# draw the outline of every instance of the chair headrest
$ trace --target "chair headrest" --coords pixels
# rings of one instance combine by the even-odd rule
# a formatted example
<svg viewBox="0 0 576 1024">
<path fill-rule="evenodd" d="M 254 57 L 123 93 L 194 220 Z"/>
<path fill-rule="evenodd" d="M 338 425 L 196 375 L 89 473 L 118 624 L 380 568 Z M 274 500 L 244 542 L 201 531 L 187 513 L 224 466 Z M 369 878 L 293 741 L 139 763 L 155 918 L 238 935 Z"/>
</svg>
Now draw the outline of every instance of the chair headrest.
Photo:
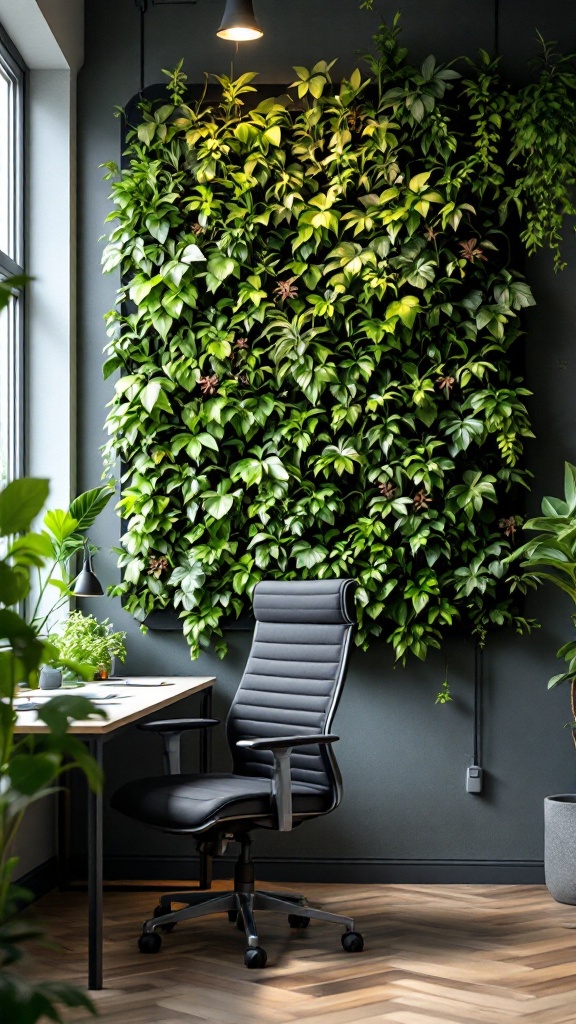
<svg viewBox="0 0 576 1024">
<path fill-rule="evenodd" d="M 255 617 L 258 621 L 306 624 L 354 624 L 356 620 L 353 597 L 356 583 L 351 579 L 329 579 L 323 580 L 289 581 L 262 581 L 255 586 L 253 598 L 253 608 Z"/>
</svg>

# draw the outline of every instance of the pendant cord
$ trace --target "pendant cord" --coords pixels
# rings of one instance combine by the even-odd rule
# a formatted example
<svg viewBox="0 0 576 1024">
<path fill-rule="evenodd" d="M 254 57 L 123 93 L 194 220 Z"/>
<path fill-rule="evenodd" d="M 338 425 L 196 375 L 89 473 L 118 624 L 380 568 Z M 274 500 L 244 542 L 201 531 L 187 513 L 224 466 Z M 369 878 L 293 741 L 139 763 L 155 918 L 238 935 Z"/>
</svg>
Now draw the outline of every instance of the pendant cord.
<svg viewBox="0 0 576 1024">
<path fill-rule="evenodd" d="M 139 89 L 141 95 L 144 90 L 145 86 L 145 17 L 148 6 L 147 0 L 136 0 L 136 5 L 140 12 L 140 91 Z"/>
</svg>

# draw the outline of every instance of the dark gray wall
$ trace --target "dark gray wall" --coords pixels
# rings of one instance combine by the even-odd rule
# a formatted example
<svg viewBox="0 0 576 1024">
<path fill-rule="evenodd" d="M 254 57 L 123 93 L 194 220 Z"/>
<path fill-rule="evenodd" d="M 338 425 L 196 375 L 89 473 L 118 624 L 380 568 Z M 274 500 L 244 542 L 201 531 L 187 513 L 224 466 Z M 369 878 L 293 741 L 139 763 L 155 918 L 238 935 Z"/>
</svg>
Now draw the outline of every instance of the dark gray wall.
<svg viewBox="0 0 576 1024">
<path fill-rule="evenodd" d="M 542 629 L 528 639 L 505 634 L 491 641 L 485 657 L 484 739 L 485 793 L 478 798 L 465 793 L 465 773 L 472 751 L 473 646 L 456 640 L 447 647 L 454 702 L 444 707 L 433 703 L 443 677 L 443 654 L 395 671 L 387 647 L 376 644 L 367 655 L 356 651 L 335 726 L 343 738 L 337 750 L 345 782 L 345 799 L 332 816 L 285 837 L 263 836 L 258 848 L 265 858 L 292 858 L 292 874 L 323 877 L 423 880 L 533 881 L 541 878 L 543 795 L 574 789 L 574 757 L 569 734 L 563 727 L 570 717 L 567 690 L 546 693 L 546 681 L 555 669 L 554 651 L 570 633 L 569 604 L 551 592 L 532 597 L 528 611 L 541 619 Z M 120 128 L 112 113 L 135 93 L 139 85 L 138 18 L 133 0 L 86 0 L 86 62 L 80 77 L 79 120 L 80 199 L 78 487 L 96 486 L 101 474 L 99 447 L 104 441 L 103 424 L 113 385 L 101 381 L 102 349 L 106 339 L 102 314 L 113 305 L 117 279 L 100 274 L 103 224 L 110 207 L 99 164 L 119 157 Z M 539 304 L 527 321 L 527 379 L 535 394 L 531 404 L 537 439 L 529 448 L 529 462 L 534 474 L 533 511 L 541 494 L 561 491 L 563 459 L 576 460 L 576 415 L 572 399 L 576 378 L 573 330 L 576 296 L 576 247 L 570 238 L 566 248 L 571 268 L 555 277 L 548 255 L 532 260 L 527 270 Z M 255 5 L 266 35 L 259 43 L 245 45 L 235 63 L 235 71 L 259 70 L 262 82 L 290 82 L 293 66 L 338 56 L 341 73 L 347 73 L 358 63 L 357 52 L 368 48 L 374 23 L 355 0 L 291 0 L 290 5 L 258 0 Z M 203 70 L 227 74 L 232 47 L 214 37 L 224 3 L 204 0 L 196 6 L 152 8 L 148 14 L 147 84 L 160 79 L 159 68 L 173 67 L 182 55 L 191 81 L 201 81 Z M 207 654 L 191 666 L 186 643 L 179 634 L 141 633 L 116 600 L 100 599 L 89 610 L 128 631 L 128 672 L 168 674 L 208 673 L 217 675 L 216 712 L 224 716 L 242 670 L 250 637 L 231 632 L 229 654 L 223 663 Z M 432 52 L 445 61 L 493 44 L 493 5 L 487 0 L 405 0 L 403 5 L 404 41 L 418 59 Z M 532 53 L 536 27 L 568 49 L 576 46 L 576 29 L 570 6 L 561 0 L 507 0 L 501 6 L 500 38 L 507 71 L 517 79 L 525 74 L 525 59 Z M 155 834 L 110 812 L 106 830 L 108 855 L 122 874 L 120 858 L 183 857 L 193 850 L 188 840 Z M 155 741 L 133 731 L 109 743 L 106 782 L 111 789 L 127 778 L 161 769 Z M 108 584 L 119 578 L 110 548 L 118 543 L 119 523 L 110 510 L 92 533 L 103 549 L 96 562 L 99 575 Z M 226 753 L 217 746 L 216 764 L 226 765 Z M 192 700 L 182 713 L 196 711 Z"/>
</svg>

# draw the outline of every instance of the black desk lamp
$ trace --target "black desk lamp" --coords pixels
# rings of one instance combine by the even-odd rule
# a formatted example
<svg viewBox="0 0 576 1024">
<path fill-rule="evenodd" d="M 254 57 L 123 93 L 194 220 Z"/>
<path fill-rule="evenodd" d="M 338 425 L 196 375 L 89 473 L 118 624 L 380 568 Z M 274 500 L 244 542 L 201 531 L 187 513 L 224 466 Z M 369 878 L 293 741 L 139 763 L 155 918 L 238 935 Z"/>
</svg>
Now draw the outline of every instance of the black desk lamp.
<svg viewBox="0 0 576 1024">
<path fill-rule="evenodd" d="M 101 583 L 93 571 L 92 564 L 92 557 L 86 540 L 83 565 L 82 569 L 74 583 L 73 592 L 76 597 L 89 597 L 102 596 L 104 592 Z"/>
</svg>

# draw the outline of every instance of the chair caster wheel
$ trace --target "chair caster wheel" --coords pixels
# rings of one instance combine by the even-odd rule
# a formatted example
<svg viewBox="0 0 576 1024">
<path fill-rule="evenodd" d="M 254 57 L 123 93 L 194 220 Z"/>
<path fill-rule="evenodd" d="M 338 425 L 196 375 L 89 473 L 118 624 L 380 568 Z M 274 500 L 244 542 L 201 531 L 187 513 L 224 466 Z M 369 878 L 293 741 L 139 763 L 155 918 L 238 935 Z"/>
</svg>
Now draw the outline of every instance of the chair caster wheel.
<svg viewBox="0 0 576 1024">
<path fill-rule="evenodd" d="M 304 916 L 293 914 L 288 915 L 288 923 L 290 928 L 296 929 L 300 930 L 305 929 L 309 926 L 310 922 L 309 918 Z"/>
<path fill-rule="evenodd" d="M 267 955 L 265 950 L 259 946 L 255 948 L 250 948 L 246 950 L 244 961 L 247 968 L 252 969 L 260 969 L 265 967 L 267 962 Z"/>
<path fill-rule="evenodd" d="M 228 918 L 229 922 L 234 923 L 238 920 L 238 912 L 235 908 L 228 911 Z"/>
<path fill-rule="evenodd" d="M 350 931 L 343 934 L 341 938 L 341 942 L 344 950 L 349 953 L 361 952 L 364 947 L 364 940 L 362 935 L 357 932 Z"/>
<path fill-rule="evenodd" d="M 170 908 L 165 908 L 160 904 L 154 908 L 153 915 L 154 918 L 159 918 L 170 912 Z M 169 933 L 173 931 L 176 926 L 175 922 L 169 923 L 159 926 L 159 930 L 165 933 Z"/>
<path fill-rule="evenodd" d="M 150 954 L 155 954 L 159 952 L 161 948 L 162 942 L 161 936 L 156 932 L 149 933 L 143 933 L 138 940 L 138 947 L 141 953 Z"/>
</svg>

